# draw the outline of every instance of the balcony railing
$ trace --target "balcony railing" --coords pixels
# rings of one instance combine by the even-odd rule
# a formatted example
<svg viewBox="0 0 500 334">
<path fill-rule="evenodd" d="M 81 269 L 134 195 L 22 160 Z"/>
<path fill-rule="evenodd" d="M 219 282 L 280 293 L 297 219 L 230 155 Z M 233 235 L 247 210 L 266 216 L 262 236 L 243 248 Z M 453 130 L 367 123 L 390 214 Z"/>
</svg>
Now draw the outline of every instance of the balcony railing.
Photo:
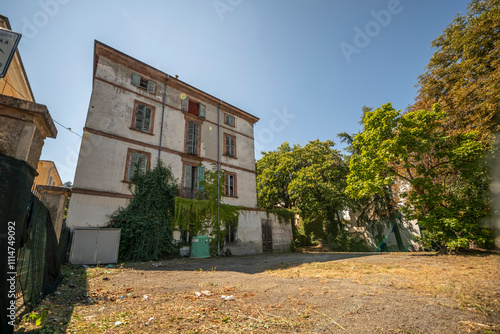
<svg viewBox="0 0 500 334">
<path fill-rule="evenodd" d="M 208 198 L 206 192 L 203 190 L 188 188 L 181 187 L 177 190 L 179 190 L 179 196 L 183 198 L 190 199 L 204 200 Z"/>
</svg>

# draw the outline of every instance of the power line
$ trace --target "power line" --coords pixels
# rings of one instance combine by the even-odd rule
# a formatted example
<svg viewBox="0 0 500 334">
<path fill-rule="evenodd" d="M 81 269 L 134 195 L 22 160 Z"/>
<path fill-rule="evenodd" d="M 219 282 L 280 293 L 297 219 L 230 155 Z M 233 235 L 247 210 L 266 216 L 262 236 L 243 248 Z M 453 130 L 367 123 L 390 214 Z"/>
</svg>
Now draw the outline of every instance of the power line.
<svg viewBox="0 0 500 334">
<path fill-rule="evenodd" d="M 12 85 L 4 78 L 6 77 L 2 78 L 3 80 L 4 81 L 13 89 L 22 97 L 26 100 L 30 101 L 29 100 L 28 98 L 27 98 Z"/>
<path fill-rule="evenodd" d="M 69 127 L 65 127 L 65 126 L 58 122 L 54 119 L 53 120 L 53 121 L 62 127 L 78 136 L 78 137 L 82 138 L 82 136 L 75 132 L 70 128 Z"/>
<path fill-rule="evenodd" d="M 82 136 L 75 132 L 70 128 L 65 126 L 54 119 L 52 118 L 53 121 L 65 129 L 73 133 L 79 137 L 82 138 Z M 29 99 L 24 96 L 23 95 L 22 93 L 18 91 L 15 87 L 6 80 L 4 76 L 3 81 L 4 81 L 22 97 L 26 100 L 30 101 L 29 100 Z"/>
</svg>

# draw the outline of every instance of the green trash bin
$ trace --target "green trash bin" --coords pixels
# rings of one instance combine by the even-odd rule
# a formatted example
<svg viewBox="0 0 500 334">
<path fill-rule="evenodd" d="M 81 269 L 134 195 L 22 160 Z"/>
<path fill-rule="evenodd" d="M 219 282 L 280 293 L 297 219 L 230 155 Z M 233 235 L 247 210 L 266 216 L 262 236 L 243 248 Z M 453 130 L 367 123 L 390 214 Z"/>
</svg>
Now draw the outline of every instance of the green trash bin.
<svg viewBox="0 0 500 334">
<path fill-rule="evenodd" d="M 191 243 L 191 257 L 194 258 L 206 258 L 210 257 L 209 241 L 209 237 L 204 235 L 200 235 L 193 237 Z"/>
</svg>

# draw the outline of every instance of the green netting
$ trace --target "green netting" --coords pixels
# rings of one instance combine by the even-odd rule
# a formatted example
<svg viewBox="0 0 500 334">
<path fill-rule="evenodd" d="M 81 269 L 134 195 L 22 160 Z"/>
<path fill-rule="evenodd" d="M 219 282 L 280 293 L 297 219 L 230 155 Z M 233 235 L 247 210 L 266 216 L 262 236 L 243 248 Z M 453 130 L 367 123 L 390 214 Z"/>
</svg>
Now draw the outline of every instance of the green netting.
<svg viewBox="0 0 500 334">
<path fill-rule="evenodd" d="M 8 251 L 8 247 L 14 247 L 17 258 L 16 297 L 23 302 L 23 308 L 28 309 L 32 306 L 44 295 L 53 291 L 60 280 L 60 255 L 62 251 L 59 246 L 49 212 L 42 202 L 30 192 L 36 171 L 23 161 L 0 154 L 0 256 L 6 258 Z M 12 298 L 8 297 L 9 287 L 6 280 L 13 271 L 8 265 L 7 261 L 0 261 L 0 333 L 12 333 L 13 329 L 8 323 L 9 319 L 7 309 Z M 9 243 L 8 230 L 9 222 L 15 222 L 15 245 Z M 60 246 L 67 247 L 67 241 Z"/>
</svg>

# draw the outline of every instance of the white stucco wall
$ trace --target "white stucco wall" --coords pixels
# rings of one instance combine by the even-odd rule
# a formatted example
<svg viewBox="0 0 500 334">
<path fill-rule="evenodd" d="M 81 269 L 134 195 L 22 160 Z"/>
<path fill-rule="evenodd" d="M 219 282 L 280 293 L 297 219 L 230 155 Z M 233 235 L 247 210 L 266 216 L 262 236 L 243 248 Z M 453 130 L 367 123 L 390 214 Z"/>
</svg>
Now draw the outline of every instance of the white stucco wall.
<svg viewBox="0 0 500 334">
<path fill-rule="evenodd" d="M 249 210 L 240 212 L 237 231 L 237 242 L 226 244 L 225 249 L 230 248 L 232 255 L 258 254 L 263 252 L 262 235 L 262 221 L 272 221 L 272 232 L 273 252 L 288 252 L 290 248 L 290 244 L 292 239 L 292 227 L 290 223 L 284 222 L 280 222 L 278 217 L 273 214 L 266 214 L 266 212 L 260 211 Z"/>
<path fill-rule="evenodd" d="M 66 224 L 69 227 L 99 227 L 106 226 L 109 221 L 109 215 L 110 215 L 121 206 L 125 206 L 127 203 L 127 199 L 123 198 L 106 197 L 74 193 L 73 193 L 71 197 Z"/>
<path fill-rule="evenodd" d="M 217 138 L 218 104 L 201 92 L 194 92 L 193 100 L 206 105 L 206 119 L 198 118 L 201 123 L 200 134 L 200 151 L 198 157 L 187 156 L 185 149 L 186 117 L 192 117 L 181 111 L 181 96 L 184 92 L 189 96 L 193 89 L 188 87 L 186 92 L 167 85 L 163 124 L 161 123 L 162 115 L 164 82 L 156 82 L 156 92 L 152 94 L 131 84 L 132 73 L 139 73 L 120 63 L 116 63 L 101 55 L 98 62 L 85 126 L 88 130 L 83 137 L 73 186 L 81 191 L 73 194 L 69 209 L 67 221 L 68 226 L 103 226 L 109 222 L 108 216 L 121 206 L 126 205 L 127 199 L 107 195 L 87 194 L 81 193 L 86 191 L 130 195 L 129 185 L 124 179 L 127 166 L 127 153 L 129 149 L 150 153 L 151 168 L 156 164 L 160 139 L 160 128 L 163 128 L 161 143 L 163 150 L 160 156 L 164 164 L 170 167 L 179 185 L 183 175 L 183 163 L 201 161 L 206 169 L 213 169 L 212 163 L 217 161 L 217 139 L 220 144 L 220 158 L 222 169 L 236 174 L 237 197 L 223 197 L 224 203 L 252 208 L 257 208 L 254 139 L 254 126 L 247 116 L 227 106 L 220 110 L 220 130 Z M 268 217 L 262 212 L 249 210 L 241 214 L 234 254 L 250 254 L 262 252 L 262 240 L 261 221 L 269 219 L 273 222 L 273 250 L 278 251 L 287 251 L 292 237 L 290 224 L 278 223 L 275 217 Z M 135 101 L 155 107 L 152 135 L 131 129 Z M 224 156 L 224 133 L 236 136 L 236 159 Z M 227 112 L 236 118 L 234 128 L 224 123 L 224 116 Z M 144 77 L 149 80 L 155 79 Z"/>
</svg>

